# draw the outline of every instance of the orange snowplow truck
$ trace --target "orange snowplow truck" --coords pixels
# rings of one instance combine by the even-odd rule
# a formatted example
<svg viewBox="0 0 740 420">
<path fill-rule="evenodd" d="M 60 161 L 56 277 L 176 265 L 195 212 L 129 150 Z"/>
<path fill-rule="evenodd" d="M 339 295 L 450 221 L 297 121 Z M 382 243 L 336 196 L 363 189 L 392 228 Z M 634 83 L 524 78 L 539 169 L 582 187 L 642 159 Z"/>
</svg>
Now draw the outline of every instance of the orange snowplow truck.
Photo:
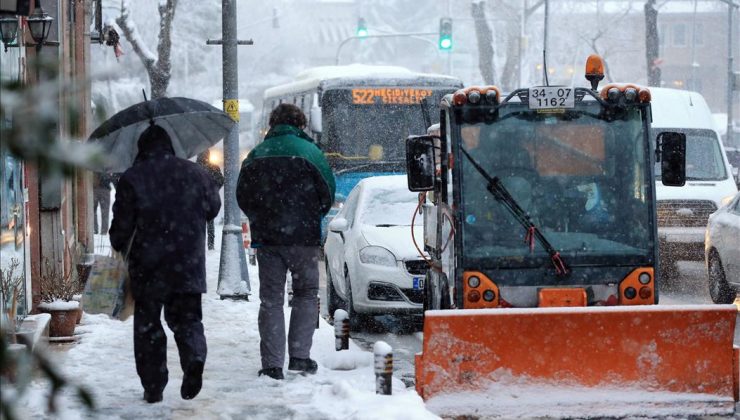
<svg viewBox="0 0 740 420">
<path fill-rule="evenodd" d="M 684 395 L 733 408 L 738 398 L 738 350 L 732 347 L 737 308 L 731 305 L 658 306 L 660 270 L 657 239 L 654 165 L 660 165 L 664 185 L 681 186 L 685 181 L 685 135 L 666 131 L 653 142 L 649 134 L 651 118 L 650 90 L 634 85 L 609 85 L 597 90 L 604 71 L 600 57 L 591 55 L 585 68 L 592 88 L 547 86 L 517 89 L 504 97 L 497 87 L 467 87 L 443 98 L 439 136 L 412 136 L 406 140 L 409 190 L 419 191 L 424 224 L 424 247 L 431 267 L 426 276 L 423 352 L 416 355 L 416 390 L 425 399 L 483 390 L 503 377 L 518 383 L 543 383 L 587 388 L 601 387 Z"/>
</svg>

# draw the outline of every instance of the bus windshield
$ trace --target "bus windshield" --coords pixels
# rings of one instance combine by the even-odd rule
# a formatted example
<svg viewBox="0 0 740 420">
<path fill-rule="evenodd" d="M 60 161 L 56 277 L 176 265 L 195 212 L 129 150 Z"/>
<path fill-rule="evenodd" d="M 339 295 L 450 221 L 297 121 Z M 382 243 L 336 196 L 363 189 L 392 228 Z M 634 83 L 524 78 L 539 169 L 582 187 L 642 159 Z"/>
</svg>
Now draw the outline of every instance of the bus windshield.
<svg viewBox="0 0 740 420">
<path fill-rule="evenodd" d="M 651 239 L 650 195 L 648 156 L 640 110 L 633 108 L 603 117 L 598 102 L 580 104 L 577 109 L 551 114 L 536 113 L 517 103 L 500 107 L 498 118 L 493 122 L 465 123 L 452 128 L 461 140 L 460 145 L 492 177 L 497 177 L 552 245 L 571 266 L 596 264 L 608 257 L 611 262 L 623 256 L 626 262 L 648 258 L 654 245 Z M 486 188 L 486 182 L 467 158 L 458 158 L 461 169 L 464 256 L 474 263 L 493 263 L 499 266 L 543 266 L 548 255 L 541 243 L 527 241 L 527 231 Z"/>
<path fill-rule="evenodd" d="M 427 128 L 420 103 L 421 99 L 426 99 L 432 123 L 438 122 L 438 105 L 443 95 L 454 90 L 450 88 L 442 90 L 427 88 L 362 88 L 331 89 L 325 92 L 322 98 L 322 119 L 323 131 L 320 144 L 335 170 L 360 169 L 373 164 L 397 166 L 394 170 L 402 170 L 405 166 L 405 138 L 413 134 L 424 134 Z"/>
</svg>

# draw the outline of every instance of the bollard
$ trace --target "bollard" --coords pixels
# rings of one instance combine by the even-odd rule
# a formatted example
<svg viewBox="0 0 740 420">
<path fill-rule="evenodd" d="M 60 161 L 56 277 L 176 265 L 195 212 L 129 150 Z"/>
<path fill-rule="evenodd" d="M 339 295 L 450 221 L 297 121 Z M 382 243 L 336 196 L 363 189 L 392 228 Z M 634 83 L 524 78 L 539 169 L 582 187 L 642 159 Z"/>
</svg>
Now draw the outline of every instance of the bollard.
<svg viewBox="0 0 740 420">
<path fill-rule="evenodd" d="M 319 329 L 320 327 L 321 309 L 320 300 L 320 296 L 321 295 L 317 296 L 317 320 L 315 329 Z"/>
<path fill-rule="evenodd" d="M 349 346 L 349 332 L 350 330 L 348 313 L 341 309 L 336 309 L 333 315 L 335 334 L 335 351 L 348 350 Z"/>
<path fill-rule="evenodd" d="M 393 362 L 392 349 L 390 345 L 382 341 L 377 341 L 373 347 L 374 355 L 374 364 L 376 380 L 376 394 L 385 395 L 392 395 L 392 384 Z"/>
</svg>

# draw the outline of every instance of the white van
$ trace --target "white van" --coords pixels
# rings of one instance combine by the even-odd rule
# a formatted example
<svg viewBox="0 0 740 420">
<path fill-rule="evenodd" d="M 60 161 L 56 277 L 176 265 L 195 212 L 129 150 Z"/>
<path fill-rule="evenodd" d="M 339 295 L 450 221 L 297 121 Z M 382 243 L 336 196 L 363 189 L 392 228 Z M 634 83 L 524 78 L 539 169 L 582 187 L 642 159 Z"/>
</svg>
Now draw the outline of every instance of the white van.
<svg viewBox="0 0 740 420">
<path fill-rule="evenodd" d="M 730 166 L 715 126 L 711 112 L 704 98 L 696 92 L 663 88 L 650 88 L 652 96 L 652 137 L 656 138 L 659 133 L 665 131 L 680 132 L 686 134 L 686 184 L 681 187 L 671 187 L 663 185 L 660 181 L 660 165 L 656 164 L 656 187 L 659 243 L 664 278 L 673 278 L 677 273 L 675 262 L 679 260 L 704 261 L 704 236 L 708 217 L 722 205 L 723 199 L 733 196 L 737 191 Z"/>
</svg>

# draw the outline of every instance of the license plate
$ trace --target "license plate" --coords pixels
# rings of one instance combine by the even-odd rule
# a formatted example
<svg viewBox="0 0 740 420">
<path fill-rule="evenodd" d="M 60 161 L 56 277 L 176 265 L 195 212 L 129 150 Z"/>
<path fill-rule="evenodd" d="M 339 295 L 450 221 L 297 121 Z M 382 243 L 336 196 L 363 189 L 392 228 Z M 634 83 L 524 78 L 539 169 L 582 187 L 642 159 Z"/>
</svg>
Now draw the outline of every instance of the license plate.
<svg viewBox="0 0 740 420">
<path fill-rule="evenodd" d="M 424 288 L 424 278 L 418 277 L 414 277 L 413 280 L 413 289 L 418 290 L 420 290 Z"/>
<path fill-rule="evenodd" d="M 529 109 L 553 109 L 574 108 L 574 89 L 570 87 L 538 87 L 529 89 Z"/>
</svg>

